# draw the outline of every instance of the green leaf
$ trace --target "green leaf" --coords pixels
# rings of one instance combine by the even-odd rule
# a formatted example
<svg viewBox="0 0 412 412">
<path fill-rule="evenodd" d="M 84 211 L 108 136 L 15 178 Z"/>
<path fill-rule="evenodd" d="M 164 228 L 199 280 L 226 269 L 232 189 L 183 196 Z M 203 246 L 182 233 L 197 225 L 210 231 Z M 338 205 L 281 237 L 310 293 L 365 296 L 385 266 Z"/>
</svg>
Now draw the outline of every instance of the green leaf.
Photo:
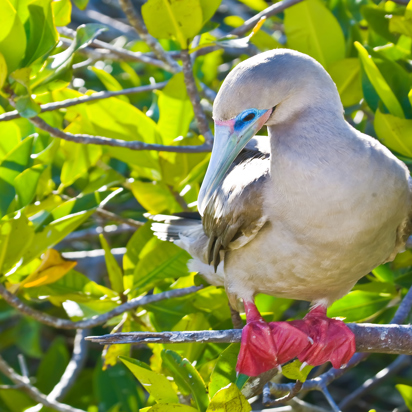
<svg viewBox="0 0 412 412">
<path fill-rule="evenodd" d="M 381 265 L 372 270 L 372 273 L 382 282 L 386 282 L 393 283 L 394 281 L 394 275 L 393 273 L 387 265 Z"/>
<path fill-rule="evenodd" d="M 375 315 L 376 315 L 390 303 L 394 297 L 392 294 L 384 293 L 376 293 L 357 290 L 351 292 L 347 295 L 334 303 L 328 310 L 328 317 L 343 317 L 348 322 L 352 322 L 365 321 L 370 319 Z"/>
<path fill-rule="evenodd" d="M 112 253 L 109 245 L 103 234 L 100 234 L 99 236 L 101 244 L 105 252 L 105 260 L 110 282 L 112 289 L 120 294 L 124 292 L 123 283 L 123 273 L 118 264 Z"/>
<path fill-rule="evenodd" d="M 282 367 L 282 373 L 286 378 L 294 380 L 298 380 L 302 382 L 306 381 L 307 377 L 314 366 L 308 365 L 306 365 L 301 371 L 302 363 L 297 359 L 292 362 L 287 364 Z"/>
<path fill-rule="evenodd" d="M 200 412 L 205 412 L 209 404 L 209 400 L 204 382 L 198 372 L 187 359 L 184 359 L 174 351 L 170 350 L 163 350 L 161 354 L 163 362 L 163 366 L 167 367 L 170 371 L 176 382 L 179 387 L 183 387 L 186 393 L 190 392 Z"/>
<path fill-rule="evenodd" d="M 209 389 L 209 394 L 211 398 L 222 388 L 236 381 L 236 367 L 240 346 L 241 345 L 237 343 L 233 343 L 226 348 L 219 356 L 210 378 Z"/>
<path fill-rule="evenodd" d="M 359 53 L 363 68 L 364 69 L 369 80 L 373 86 L 382 101 L 389 110 L 391 114 L 400 118 L 405 118 L 403 110 L 398 100 L 393 92 L 387 83 L 376 65 L 367 51 L 359 42 L 355 42 L 355 45 Z"/>
<path fill-rule="evenodd" d="M 259 12 L 262 11 L 268 7 L 266 2 L 263 0 L 239 0 L 239 1 L 247 6 L 252 9 Z"/>
<path fill-rule="evenodd" d="M 189 126 L 192 120 L 194 115 L 192 106 L 186 90 L 183 73 L 179 73 L 174 76 L 163 90 L 158 92 L 159 96 L 158 103 L 160 115 L 158 126 L 164 145 L 170 145 L 173 140 L 180 136 L 186 136 L 189 130 Z"/>
<path fill-rule="evenodd" d="M 168 379 L 163 375 L 152 371 L 148 365 L 138 360 L 123 356 L 119 358 L 130 370 L 143 386 L 153 397 L 155 401 L 162 404 L 173 403 L 178 403 L 179 401 L 178 397 Z"/>
<path fill-rule="evenodd" d="M 2 89 L 7 77 L 7 64 L 5 59 L 2 53 L 0 53 L 0 90 Z"/>
<path fill-rule="evenodd" d="M 361 7 L 361 12 L 365 19 L 368 23 L 369 27 L 375 32 L 389 41 L 395 44 L 398 36 L 394 35 L 390 29 L 390 25 L 393 17 L 396 17 L 391 15 L 391 18 L 388 18 L 388 12 L 382 8 L 380 8 L 377 6 L 368 6 L 370 5 Z"/>
<path fill-rule="evenodd" d="M 39 180 L 43 172 L 47 166 L 39 164 L 27 169 L 20 174 L 15 178 L 14 183 L 15 188 L 18 198 L 19 207 L 23 207 L 31 203 L 36 195 L 36 191 Z"/>
<path fill-rule="evenodd" d="M 359 103 L 363 96 L 362 92 L 361 75 L 361 68 L 359 60 L 356 58 L 348 58 L 336 62 L 329 66 L 328 71 L 336 85 L 344 107 L 348 107 Z"/>
<path fill-rule="evenodd" d="M 160 39 L 170 39 L 177 40 L 182 49 L 187 49 L 187 40 L 192 38 L 201 30 L 203 23 L 202 9 L 199 0 L 149 0 L 142 6 L 142 14 L 149 32 L 153 36 Z"/>
<path fill-rule="evenodd" d="M 15 193 L 14 182 L 15 178 L 29 166 L 30 157 L 32 150 L 33 138 L 29 137 L 24 140 L 7 155 L 0 164 L 0 216 L 6 215 L 10 205 L 14 199 L 16 192 Z"/>
<path fill-rule="evenodd" d="M 323 4 L 320 0 L 307 0 L 286 9 L 284 22 L 287 39 L 287 45 L 291 48 L 307 54 L 319 61 L 326 69 L 331 64 L 345 57 L 345 42 L 342 30 L 337 20 L 334 16 Z"/>
<path fill-rule="evenodd" d="M 412 157 L 412 120 L 408 119 L 400 118 L 391 114 L 384 114 L 378 109 L 376 112 L 374 122 L 374 127 L 379 140 L 387 147 L 405 156 Z"/>
<path fill-rule="evenodd" d="M 71 14 L 72 8 L 71 1 L 69 0 L 56 0 L 52 2 L 52 7 L 55 23 L 55 25 L 59 27 L 67 26 L 71 21 Z"/>
<path fill-rule="evenodd" d="M 154 286 L 156 282 L 160 279 L 188 276 L 187 262 L 190 256 L 187 252 L 179 248 L 171 242 L 163 242 L 153 239 L 155 243 L 155 247 L 143 255 L 134 270 L 134 290 L 140 294 Z M 149 244 L 147 246 L 151 247 L 153 245 Z"/>
<path fill-rule="evenodd" d="M 202 11 L 203 21 L 203 25 L 211 19 L 220 5 L 222 1 L 223 0 L 200 0 L 200 4 Z"/>
<path fill-rule="evenodd" d="M 59 381 L 64 372 L 69 361 L 69 354 L 65 344 L 65 340 L 62 336 L 58 336 L 52 343 L 46 353 L 42 358 L 37 371 L 36 380 L 36 386 L 42 393 L 50 393 L 54 387 Z"/>
<path fill-rule="evenodd" d="M 0 221 L 0 245 L 1 249 L 0 256 L 0 269 L 1 273 L 6 273 L 15 266 L 30 247 L 31 242 L 34 236 L 34 229 L 33 225 L 24 214 L 18 213 L 15 217 L 8 220 L 4 220 Z"/>
<path fill-rule="evenodd" d="M 392 16 L 392 17 L 389 22 L 389 29 L 391 32 L 400 33 L 410 37 L 412 37 L 412 19 L 410 18 L 408 19 L 402 16 Z"/>
<path fill-rule="evenodd" d="M 411 412 L 412 410 L 412 386 L 402 384 L 398 384 L 394 386 L 396 387 L 396 388 L 400 393 L 407 407 Z"/>
<path fill-rule="evenodd" d="M 77 7 L 81 10 L 83 10 L 87 7 L 89 0 L 73 0 L 73 2 L 76 6 Z"/>
<path fill-rule="evenodd" d="M 29 38 L 28 36 L 27 51 L 23 63 L 24 66 L 28 66 L 37 59 L 50 53 L 51 51 L 57 44 L 59 37 L 58 33 L 54 25 L 52 7 L 50 0 L 35 0 L 28 5 L 29 13 Z"/>
<path fill-rule="evenodd" d="M 91 67 L 91 69 L 96 75 L 99 79 L 104 85 L 108 91 L 118 91 L 123 89 L 119 82 L 110 74 L 104 70 L 103 69 L 99 69 L 95 67 Z M 129 99 L 125 96 L 120 96 L 116 97 L 127 102 L 129 102 Z"/>
<path fill-rule="evenodd" d="M 0 52 L 7 63 L 8 71 L 10 73 L 17 69 L 23 59 L 26 49 L 26 43 L 27 43 L 25 31 L 22 23 L 13 6 L 9 0 L 2 0 L 0 3 Z"/>
<path fill-rule="evenodd" d="M 210 402 L 207 412 L 249 412 L 252 410 L 251 406 L 247 400 L 234 383 L 232 383 L 227 386 L 219 390 L 213 397 Z"/>
</svg>

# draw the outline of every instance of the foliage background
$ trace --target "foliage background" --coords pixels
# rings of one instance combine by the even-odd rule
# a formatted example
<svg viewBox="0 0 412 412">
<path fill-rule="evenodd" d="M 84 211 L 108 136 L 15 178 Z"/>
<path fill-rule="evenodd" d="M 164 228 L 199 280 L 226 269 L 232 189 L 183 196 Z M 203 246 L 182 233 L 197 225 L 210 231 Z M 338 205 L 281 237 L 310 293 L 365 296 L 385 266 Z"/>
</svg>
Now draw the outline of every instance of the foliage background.
<svg viewBox="0 0 412 412">
<path fill-rule="evenodd" d="M 26 304 L 46 314 L 75 321 L 100 315 L 135 297 L 204 284 L 198 292 L 138 307 L 86 332 L 94 336 L 116 331 L 215 330 L 232 328 L 231 315 L 224 289 L 207 285 L 197 274 L 187 272 L 188 254 L 172 244 L 154 238 L 143 214 L 194 211 L 199 188 L 208 163 L 210 147 L 195 120 L 183 73 L 175 73 L 153 54 L 144 36 L 138 37 L 115 0 L 6 0 L 0 0 L 0 282 Z M 412 5 L 366 0 L 305 0 L 269 18 L 252 38 L 227 39 L 227 34 L 273 3 L 262 0 L 149 0 L 135 3 L 151 35 L 158 39 L 163 49 L 179 63 L 179 50 L 189 47 L 193 57 L 193 71 L 210 128 L 212 101 L 226 75 L 238 63 L 256 53 L 279 47 L 291 48 L 311 55 L 323 65 L 338 86 L 347 119 L 354 127 L 379 139 L 410 166 L 412 157 Z M 104 349 L 91 343 L 87 354 L 83 348 L 81 364 L 60 402 L 85 411 L 133 412 L 145 407 L 152 411 L 247 411 L 251 409 L 239 389 L 243 382 L 234 373 L 238 344 L 185 344 L 113 345 Z M 31 384 L 47 395 L 58 384 L 69 362 L 74 343 L 74 331 L 48 327 L 41 319 L 25 316 L 2 300 L 0 304 L 0 348 L 3 358 L 23 376 L 26 363 Z M 392 264 L 380 267 L 357 284 L 352 292 L 329 308 L 329 315 L 345 317 L 348 322 L 388 323 L 412 282 L 412 252 L 404 252 Z M 348 410 L 402 411 L 412 406 L 412 377 L 407 356 L 401 372 L 382 381 L 380 387 L 362 396 Z M 180 153 L 151 150 L 134 151 L 116 146 L 81 144 L 50 136 L 50 130 L 36 120 L 38 116 L 50 126 L 75 135 L 84 134 L 172 147 L 205 145 L 196 153 Z M 389 355 L 374 355 L 328 388 L 338 402 L 395 359 Z M 256 303 L 268 321 L 302 318 L 308 305 L 304 303 L 259 294 Z M 9 412 L 52 410 L 42 406 L 1 374 L 0 411 Z M 120 93 L 116 96 L 41 113 L 40 105 L 81 98 L 103 90 Z M 307 393 L 304 400 L 318 407 L 289 403 L 289 410 L 326 410 L 329 406 L 320 392 Z M 166 87 L 130 95 L 126 89 L 167 81 Z M 254 411 L 262 408 L 260 395 L 251 403 Z M 325 366 L 312 370 L 310 377 L 324 372 Z M 19 111 L 14 121 L 2 113 Z M 149 64 L 140 61 L 136 56 L 148 56 Z M 103 43 L 92 42 L 97 35 Z M 26 362 L 17 362 L 22 353 Z"/>
</svg>

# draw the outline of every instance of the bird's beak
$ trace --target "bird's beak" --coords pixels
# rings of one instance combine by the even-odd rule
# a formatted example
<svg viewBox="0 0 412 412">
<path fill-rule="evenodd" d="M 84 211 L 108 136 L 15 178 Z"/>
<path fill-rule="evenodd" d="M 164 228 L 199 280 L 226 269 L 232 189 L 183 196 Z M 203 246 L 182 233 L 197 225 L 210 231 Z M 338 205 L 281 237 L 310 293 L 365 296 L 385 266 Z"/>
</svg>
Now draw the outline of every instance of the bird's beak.
<svg viewBox="0 0 412 412">
<path fill-rule="evenodd" d="M 213 148 L 210 162 L 199 193 L 198 202 L 198 209 L 201 215 L 203 215 L 205 208 L 219 186 L 232 163 L 241 151 L 250 140 L 263 126 L 269 118 L 273 110 L 259 110 L 257 115 L 254 120 L 249 122 L 237 131 L 235 126 L 236 119 L 224 121 L 215 121 L 215 134 Z"/>
</svg>

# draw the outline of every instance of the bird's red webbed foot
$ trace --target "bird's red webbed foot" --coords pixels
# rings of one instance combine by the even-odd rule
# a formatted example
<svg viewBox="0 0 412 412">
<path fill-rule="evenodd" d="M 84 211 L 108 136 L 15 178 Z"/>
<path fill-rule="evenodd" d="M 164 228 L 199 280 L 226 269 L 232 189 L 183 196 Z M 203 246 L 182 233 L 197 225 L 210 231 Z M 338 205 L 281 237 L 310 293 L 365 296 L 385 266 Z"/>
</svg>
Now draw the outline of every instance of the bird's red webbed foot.
<svg viewBox="0 0 412 412">
<path fill-rule="evenodd" d="M 355 340 L 355 336 L 351 330 L 341 320 L 328 318 L 326 314 L 326 308 L 322 306 L 317 306 L 308 313 L 303 320 L 298 320 L 290 322 L 291 324 L 305 333 L 313 340 L 313 344 L 309 344 L 298 356 L 299 360 L 313 366 L 318 366 L 330 360 L 334 368 L 340 368 L 347 364 L 356 351 Z"/>
<path fill-rule="evenodd" d="M 308 335 L 304 332 L 296 328 L 287 322 L 272 322 L 268 323 L 264 321 L 253 302 L 244 302 L 246 314 L 247 323 L 242 332 L 241 347 L 236 368 L 237 372 L 250 376 L 256 376 L 271 369 L 289 361 L 299 355 L 306 347 L 308 343 Z"/>
</svg>

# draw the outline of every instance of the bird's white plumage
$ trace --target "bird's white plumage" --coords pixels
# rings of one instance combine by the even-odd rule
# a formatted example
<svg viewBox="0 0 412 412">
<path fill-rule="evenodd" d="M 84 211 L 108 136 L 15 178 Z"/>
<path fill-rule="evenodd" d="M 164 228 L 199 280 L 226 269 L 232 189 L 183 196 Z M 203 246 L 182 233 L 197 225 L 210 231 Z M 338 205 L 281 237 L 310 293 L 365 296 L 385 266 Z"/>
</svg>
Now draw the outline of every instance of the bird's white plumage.
<svg viewBox="0 0 412 412">
<path fill-rule="evenodd" d="M 404 247 L 411 225 L 411 196 L 409 172 L 405 165 L 376 140 L 357 131 L 344 120 L 342 107 L 336 87 L 322 66 L 307 56 L 288 50 L 276 50 L 261 54 L 244 62 L 233 70 L 223 84 L 214 106 L 214 118 L 220 120 L 229 120 L 247 108 L 267 109 L 278 106 L 267 124 L 270 143 L 270 158 L 246 162 L 234 167 L 229 171 L 209 209 L 209 217 L 203 219 L 204 230 L 199 221 L 197 229 L 181 227 L 181 240 L 175 242 L 194 256 L 190 268 L 203 272 L 210 283 L 225 286 L 232 303 L 239 297 L 250 301 L 257 292 L 328 305 L 346 294 L 360 278 L 382 263 L 393 259 Z M 240 228 L 227 247 L 219 251 L 222 262 L 216 272 L 208 262 L 208 242 L 215 229 L 219 240 L 221 225 L 236 225 Z M 256 218 L 256 207 L 260 213 Z"/>
</svg>

